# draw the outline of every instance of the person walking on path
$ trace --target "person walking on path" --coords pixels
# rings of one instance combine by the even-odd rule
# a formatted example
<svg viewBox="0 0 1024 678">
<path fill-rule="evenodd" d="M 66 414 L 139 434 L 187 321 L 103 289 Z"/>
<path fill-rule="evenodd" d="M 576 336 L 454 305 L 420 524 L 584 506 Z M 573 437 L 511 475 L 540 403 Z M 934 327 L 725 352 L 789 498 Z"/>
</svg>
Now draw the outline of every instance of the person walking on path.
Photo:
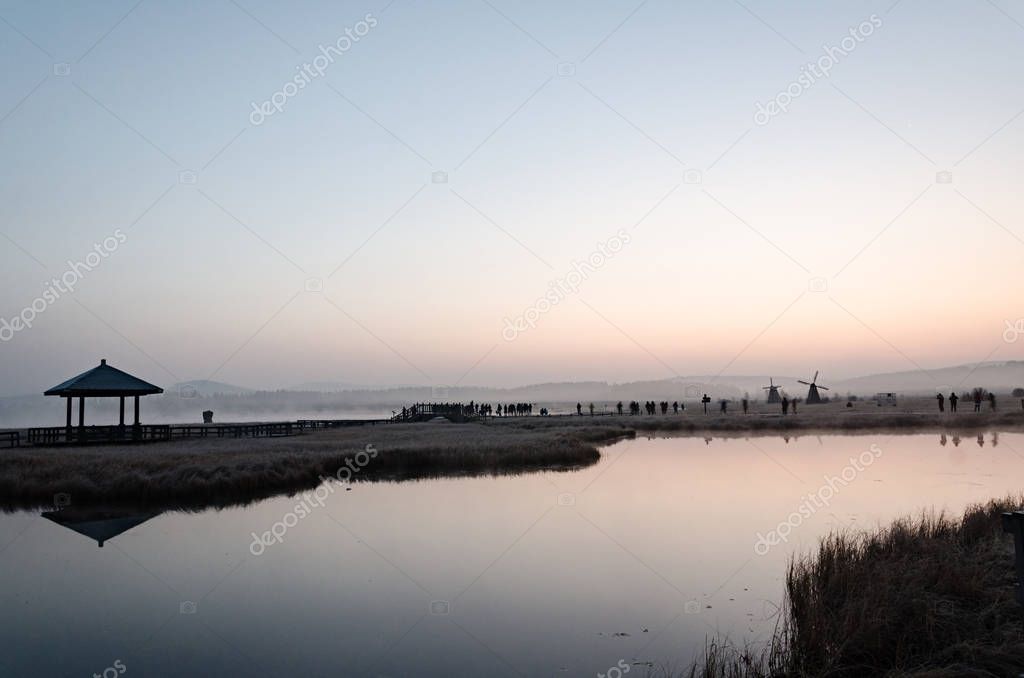
<svg viewBox="0 0 1024 678">
<path fill-rule="evenodd" d="M 937 402 L 940 413 L 944 411 L 944 401 L 945 399 L 943 394 L 939 393 L 936 397 Z"/>
<path fill-rule="evenodd" d="M 741 401 L 742 410 L 744 414 L 748 414 L 749 406 L 749 401 L 747 397 L 745 396 Z"/>
<path fill-rule="evenodd" d="M 991 411 L 996 411 L 996 397 L 994 393 L 990 392 L 988 395 L 989 402 Z"/>
<path fill-rule="evenodd" d="M 784 396 L 782 400 L 782 412 L 784 416 L 788 414 L 789 406 L 790 402 L 788 396 Z"/>
<path fill-rule="evenodd" d="M 951 392 L 949 397 L 950 411 L 954 413 L 957 412 L 957 405 L 959 398 L 955 392 Z"/>
<path fill-rule="evenodd" d="M 982 393 L 980 389 L 975 389 L 973 394 L 974 404 L 974 412 L 980 412 L 982 399 Z"/>
<path fill-rule="evenodd" d="M 582 415 L 582 407 L 581 403 L 578 402 L 576 406 L 577 413 L 578 417 Z"/>
</svg>

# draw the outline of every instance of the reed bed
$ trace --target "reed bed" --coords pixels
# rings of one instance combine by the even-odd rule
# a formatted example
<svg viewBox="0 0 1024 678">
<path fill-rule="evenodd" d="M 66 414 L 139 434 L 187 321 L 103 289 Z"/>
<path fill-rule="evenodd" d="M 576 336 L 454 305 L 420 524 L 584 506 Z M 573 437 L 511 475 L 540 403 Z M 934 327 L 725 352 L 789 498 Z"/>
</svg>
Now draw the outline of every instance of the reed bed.
<svg viewBox="0 0 1024 678">
<path fill-rule="evenodd" d="M 1021 607 L 1015 598 L 1015 576 L 1012 538 L 1002 532 L 1000 514 L 1024 507 L 1024 495 L 972 506 L 960 518 L 934 512 L 903 519 L 874 532 L 834 533 L 823 539 L 815 552 L 791 559 L 786 576 L 786 600 L 777 630 L 770 644 L 760 652 L 723 643 L 710 643 L 704 657 L 682 675 L 691 678 L 851 678 L 871 675 L 892 678 L 930 678 L 1019 676 L 1024 670 L 1024 632 Z"/>
</svg>

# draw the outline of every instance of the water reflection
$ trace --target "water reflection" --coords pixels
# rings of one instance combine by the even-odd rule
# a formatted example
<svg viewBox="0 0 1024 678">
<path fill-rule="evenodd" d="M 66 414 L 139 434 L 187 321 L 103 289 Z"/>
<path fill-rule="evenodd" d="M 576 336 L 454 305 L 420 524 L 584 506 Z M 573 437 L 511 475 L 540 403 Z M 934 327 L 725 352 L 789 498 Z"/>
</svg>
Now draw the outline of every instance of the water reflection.
<svg viewBox="0 0 1024 678">
<path fill-rule="evenodd" d="M 41 516 L 61 526 L 94 540 L 100 548 L 108 541 L 138 526 L 163 513 L 163 511 L 141 511 L 127 507 L 116 508 L 67 506 L 54 510 L 41 512 Z"/>
<path fill-rule="evenodd" d="M 951 431 L 940 435 L 776 436 L 723 435 L 629 440 L 607 447 L 597 465 L 570 472 L 512 476 L 359 483 L 312 509 L 260 556 L 250 551 L 253 534 L 262 534 L 294 511 L 302 496 L 282 496 L 220 510 L 184 511 L 168 506 L 68 506 L 53 511 L 0 514 L 0 607 L 18 613 L 0 616 L 6 651 L 0 654 L 0 676 L 88 675 L 120 658 L 131 675 L 192 677 L 197 675 L 500 676 L 597 675 L 626 660 L 639 678 L 646 663 L 683 665 L 718 632 L 740 642 L 765 640 L 774 629 L 787 561 L 796 552 L 807 553 L 828 530 L 870 527 L 930 506 L 955 512 L 967 505 L 1018 490 L 1024 459 L 1009 452 L 1024 448 L 1022 434 L 984 435 L 984 448 L 939 449 L 960 437 Z M 827 505 L 793 519 L 815 489 L 837 477 Z M 874 443 L 882 450 L 877 459 L 847 482 L 843 470 Z M 758 535 L 780 530 L 788 522 L 787 538 L 762 556 L 755 551 Z"/>
</svg>

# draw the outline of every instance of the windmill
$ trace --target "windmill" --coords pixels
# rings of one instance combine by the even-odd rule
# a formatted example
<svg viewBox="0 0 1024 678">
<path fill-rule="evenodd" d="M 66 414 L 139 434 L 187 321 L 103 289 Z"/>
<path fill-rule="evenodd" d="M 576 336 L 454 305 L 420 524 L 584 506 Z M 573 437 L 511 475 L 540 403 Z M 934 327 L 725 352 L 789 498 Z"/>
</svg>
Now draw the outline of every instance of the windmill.
<svg viewBox="0 0 1024 678">
<path fill-rule="evenodd" d="M 770 376 L 770 386 L 762 387 L 764 390 L 768 391 L 767 398 L 767 403 L 772 404 L 781 402 L 781 397 L 779 393 L 779 387 L 774 385 L 772 378 Z"/>
<path fill-rule="evenodd" d="M 820 372 L 816 371 L 814 376 L 810 382 L 798 380 L 799 383 L 809 386 L 808 394 L 806 400 L 806 404 L 818 404 L 823 403 L 819 394 L 819 389 L 824 390 L 830 390 L 826 387 L 817 385 L 816 381 Z"/>
</svg>

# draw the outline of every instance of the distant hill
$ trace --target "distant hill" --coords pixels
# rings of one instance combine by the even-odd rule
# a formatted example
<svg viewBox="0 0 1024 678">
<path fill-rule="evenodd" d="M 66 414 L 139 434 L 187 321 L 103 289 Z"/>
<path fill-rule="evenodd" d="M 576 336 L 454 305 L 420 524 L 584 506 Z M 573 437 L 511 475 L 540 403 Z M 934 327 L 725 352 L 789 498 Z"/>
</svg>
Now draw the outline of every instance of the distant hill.
<svg viewBox="0 0 1024 678">
<path fill-rule="evenodd" d="M 321 392 L 325 393 L 358 390 L 378 390 L 378 387 L 343 382 L 327 381 L 313 381 L 300 383 L 284 390 L 292 391 L 307 392 Z"/>
<path fill-rule="evenodd" d="M 965 390 L 978 386 L 997 391 L 1008 391 L 1018 387 L 1024 387 L 1024 361 L 1000 361 L 923 370 L 916 370 L 870 375 L 838 382 L 834 385 L 836 390 L 843 394 L 847 391 L 864 395 L 890 391 L 906 395 L 933 394 L 939 392 L 947 393 L 952 390 Z"/>
<path fill-rule="evenodd" d="M 178 383 L 164 390 L 167 395 L 179 395 L 184 397 L 246 394 L 255 392 L 256 390 L 220 382 L 207 380 L 195 380 Z"/>
</svg>

